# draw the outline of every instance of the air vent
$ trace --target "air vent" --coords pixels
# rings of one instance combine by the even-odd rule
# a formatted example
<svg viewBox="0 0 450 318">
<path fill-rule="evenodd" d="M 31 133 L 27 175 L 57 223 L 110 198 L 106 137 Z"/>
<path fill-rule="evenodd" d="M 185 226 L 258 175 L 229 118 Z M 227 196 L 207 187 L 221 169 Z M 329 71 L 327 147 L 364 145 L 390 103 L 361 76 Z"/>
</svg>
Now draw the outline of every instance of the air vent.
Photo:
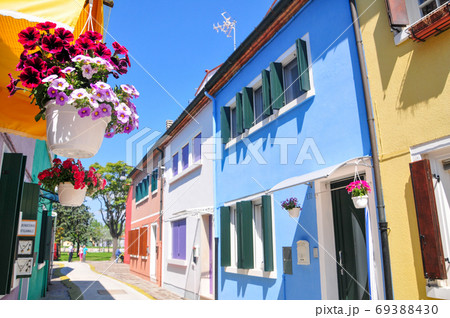
<svg viewBox="0 0 450 318">
<path fill-rule="evenodd" d="M 447 160 L 443 160 L 442 162 L 444 170 L 450 170 L 450 159 L 445 159 Z"/>
</svg>

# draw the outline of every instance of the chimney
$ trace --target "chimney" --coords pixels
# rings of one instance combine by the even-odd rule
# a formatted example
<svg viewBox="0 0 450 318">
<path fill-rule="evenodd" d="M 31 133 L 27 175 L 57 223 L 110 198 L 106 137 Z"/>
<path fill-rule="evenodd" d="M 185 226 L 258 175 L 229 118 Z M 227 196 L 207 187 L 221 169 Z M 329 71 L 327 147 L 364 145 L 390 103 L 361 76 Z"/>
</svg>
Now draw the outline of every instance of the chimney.
<svg viewBox="0 0 450 318">
<path fill-rule="evenodd" d="M 172 126 L 173 122 L 173 120 L 166 120 L 166 130 L 167 130 Z"/>
</svg>

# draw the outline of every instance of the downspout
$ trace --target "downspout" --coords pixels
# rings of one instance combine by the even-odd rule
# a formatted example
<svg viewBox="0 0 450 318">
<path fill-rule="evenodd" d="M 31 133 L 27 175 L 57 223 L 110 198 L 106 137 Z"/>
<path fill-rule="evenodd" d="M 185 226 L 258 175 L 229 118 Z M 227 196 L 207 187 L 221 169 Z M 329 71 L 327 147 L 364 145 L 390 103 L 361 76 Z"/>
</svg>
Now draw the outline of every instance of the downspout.
<svg viewBox="0 0 450 318">
<path fill-rule="evenodd" d="M 216 205 L 216 193 L 217 189 L 216 185 L 216 181 L 214 177 L 216 169 L 216 153 L 217 149 L 216 126 L 216 99 L 205 90 L 205 95 L 212 101 L 213 105 L 212 104 L 213 111 L 212 134 L 214 146 L 213 170 L 213 196 L 214 208 Z M 214 253 L 216 261 L 214 263 L 214 299 L 218 300 L 218 264 L 217 260 L 218 252 L 217 247 L 218 249 L 218 245 L 216 242 L 214 250 Z M 215 228 L 217 223 L 214 220 L 215 210 L 212 215 L 214 226 L 214 234 L 218 233 Z M 217 240 L 214 241 L 217 242 Z"/>
<path fill-rule="evenodd" d="M 358 15 L 356 7 L 355 0 L 349 0 L 355 35 L 362 82 L 370 137 L 370 141 L 372 152 L 374 175 L 374 180 L 376 192 L 378 219 L 379 217 L 379 228 L 381 236 L 381 241 L 384 275 L 385 293 L 386 300 L 393 300 L 393 295 L 392 276 L 390 264 L 390 258 L 388 237 L 387 233 L 388 225 L 386 218 L 384 201 L 381 182 L 380 164 L 376 138 L 376 133 L 374 124 L 373 109 L 370 97 L 370 93 L 368 81 L 367 68 L 366 68 Z"/>
<path fill-rule="evenodd" d="M 161 156 L 159 164 L 160 176 L 160 205 L 159 220 L 158 218 L 159 224 L 159 246 L 157 245 L 158 248 L 159 260 L 161 263 L 160 269 L 160 273 L 159 286 L 162 286 L 162 243 L 161 245 L 162 239 L 162 221 L 163 199 L 163 166 L 162 166 L 164 158 L 164 151 L 157 147 L 156 149 L 160 152 Z M 156 268 L 155 271 L 156 273 Z"/>
</svg>

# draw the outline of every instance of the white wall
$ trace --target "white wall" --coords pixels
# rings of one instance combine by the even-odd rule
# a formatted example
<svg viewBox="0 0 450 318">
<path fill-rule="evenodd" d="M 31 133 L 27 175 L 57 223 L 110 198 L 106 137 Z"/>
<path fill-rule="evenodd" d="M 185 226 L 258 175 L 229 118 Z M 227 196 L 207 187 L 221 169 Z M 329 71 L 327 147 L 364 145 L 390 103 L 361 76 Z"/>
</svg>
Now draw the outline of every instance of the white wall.
<svg viewBox="0 0 450 318">
<path fill-rule="evenodd" d="M 212 103 L 208 103 L 192 120 L 168 144 L 164 150 L 166 171 L 164 176 L 163 219 L 164 223 L 163 240 L 163 286 L 183 297 L 190 298 L 195 298 L 200 288 L 200 268 L 201 260 L 194 262 L 192 256 L 192 249 L 194 245 L 200 246 L 202 219 L 197 210 L 208 208 L 212 209 L 214 204 L 213 191 L 213 164 L 212 155 L 213 151 L 212 124 L 213 120 L 212 111 Z M 186 218 L 186 261 L 171 260 L 172 240 L 171 221 Z M 193 147 L 192 140 L 200 131 L 202 135 L 202 156 L 199 163 L 193 163 Z M 189 152 L 189 167 L 183 171 L 181 164 L 182 157 L 181 149 L 187 142 L 191 142 Z M 172 164 L 172 155 L 179 152 L 179 162 L 178 175 L 173 177 Z"/>
</svg>

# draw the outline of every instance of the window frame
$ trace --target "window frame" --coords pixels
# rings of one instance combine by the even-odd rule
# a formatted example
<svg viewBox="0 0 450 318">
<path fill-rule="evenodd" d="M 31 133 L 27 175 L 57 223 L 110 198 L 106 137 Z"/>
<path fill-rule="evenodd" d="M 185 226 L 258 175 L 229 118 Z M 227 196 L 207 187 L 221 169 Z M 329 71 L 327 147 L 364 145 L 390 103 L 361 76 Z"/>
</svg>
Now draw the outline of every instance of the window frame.
<svg viewBox="0 0 450 318">
<path fill-rule="evenodd" d="M 201 131 L 194 135 L 194 136 L 192 139 L 192 164 L 201 163 L 202 161 L 202 133 Z M 199 145 L 199 151 L 200 151 L 198 159 L 196 159 L 196 142 L 195 144 L 196 139 L 199 139 L 200 144 Z M 200 138 L 197 138 L 198 137 Z"/>
<path fill-rule="evenodd" d="M 309 33 L 307 33 L 298 39 L 305 41 L 306 45 L 308 64 L 308 73 L 310 84 L 310 88 L 308 91 L 304 92 L 299 96 L 294 99 L 277 111 L 274 111 L 272 115 L 268 116 L 264 115 L 263 119 L 257 123 L 254 122 L 252 127 L 246 130 L 241 134 L 239 134 L 234 138 L 230 132 L 231 139 L 224 145 L 226 150 L 250 135 L 289 111 L 294 108 L 301 105 L 304 102 L 315 95 L 315 89 L 312 68 L 311 49 L 310 44 Z M 273 62 L 282 64 L 283 70 L 283 84 L 284 82 L 284 67 L 293 60 L 297 58 L 297 50 L 295 40 L 294 43 Z M 259 74 L 245 87 L 249 87 L 253 89 L 253 97 L 254 97 L 254 91 L 262 85 L 262 75 Z M 230 107 L 230 118 L 231 116 L 231 110 L 236 107 L 236 98 L 234 95 L 225 105 L 225 107 Z M 268 65 L 265 70 L 270 70 L 270 65 Z M 253 110 L 255 98 L 253 100 Z"/>
<path fill-rule="evenodd" d="M 179 152 L 177 152 L 173 155 L 172 156 L 172 177 L 174 177 L 178 175 L 179 173 Z M 176 164 L 175 166 L 175 161 L 174 159 L 176 157 Z M 174 169 L 175 168 L 177 169 Z"/>
<path fill-rule="evenodd" d="M 170 257 L 172 260 L 181 261 L 186 261 L 187 259 L 187 253 L 186 255 L 187 249 L 187 219 L 185 218 L 181 218 L 183 219 L 179 219 L 171 221 L 171 245 Z M 174 256 L 174 246 L 175 240 L 174 236 L 175 232 L 174 230 L 174 226 L 176 223 L 178 228 L 180 223 L 184 223 L 184 258 Z M 179 229 L 177 229 L 177 239 L 178 245 L 177 243 L 178 249 L 181 246 L 179 236 Z M 180 252 L 177 248 L 176 252 Z"/>
<path fill-rule="evenodd" d="M 258 194 L 238 201 L 252 201 L 253 245 L 253 250 L 254 268 L 250 269 L 246 269 L 238 268 L 238 257 L 237 236 L 238 236 L 236 223 L 237 221 L 237 207 L 236 209 L 237 202 L 230 202 L 225 204 L 225 206 L 230 206 L 230 266 L 223 267 L 226 272 L 254 276 L 270 278 L 277 278 L 276 254 L 275 235 L 274 213 L 272 213 L 272 218 L 271 222 L 272 226 L 272 248 L 273 262 L 274 266 L 272 271 L 264 271 L 264 253 L 262 219 L 262 194 Z M 257 223 L 255 219 L 255 207 L 260 205 L 260 217 L 261 239 L 258 239 L 255 224 Z M 259 267 L 257 264 L 258 259 L 256 257 L 257 246 L 258 242 L 261 246 L 258 249 L 262 252 L 260 256 L 261 261 Z M 273 210 L 273 197 L 271 194 L 271 198 L 272 212 Z"/>
<path fill-rule="evenodd" d="M 180 151 L 178 152 L 181 152 L 181 165 L 182 171 L 184 171 L 188 169 L 190 165 L 191 160 L 190 159 L 190 142 L 188 142 L 182 146 Z M 186 167 L 184 167 L 184 148 L 185 150 L 187 146 L 187 160 Z"/>
</svg>

